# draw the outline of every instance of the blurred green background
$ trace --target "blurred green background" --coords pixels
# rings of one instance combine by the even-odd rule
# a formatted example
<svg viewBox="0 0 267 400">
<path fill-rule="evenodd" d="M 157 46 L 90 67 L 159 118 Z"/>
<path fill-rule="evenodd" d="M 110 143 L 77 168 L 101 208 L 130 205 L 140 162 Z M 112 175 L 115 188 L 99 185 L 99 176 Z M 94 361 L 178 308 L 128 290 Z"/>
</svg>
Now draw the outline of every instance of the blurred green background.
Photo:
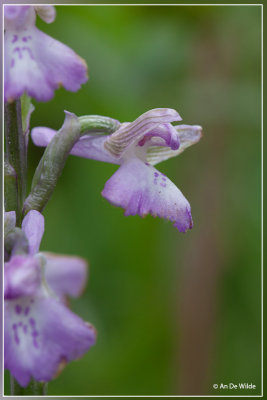
<svg viewBox="0 0 267 400">
<path fill-rule="evenodd" d="M 158 107 L 170 107 L 178 110 L 185 124 L 201 124 L 205 133 L 200 143 L 187 150 L 179 157 L 163 163 L 157 168 L 168 175 L 190 201 L 194 223 L 194 229 L 183 236 L 168 222 L 150 217 L 123 217 L 123 210 L 112 206 L 100 196 L 105 183 L 117 168 L 113 165 L 72 157 L 68 159 L 65 169 L 53 196 L 45 210 L 46 230 L 40 249 L 86 257 L 90 263 L 90 278 L 82 299 L 71 301 L 71 308 L 98 329 L 98 343 L 82 359 L 67 366 L 62 374 L 49 385 L 48 395 L 102 395 L 261 394 L 261 328 L 260 211 L 260 150 L 261 146 L 260 123 L 261 112 L 260 81 L 260 7 L 150 6 L 57 6 L 57 20 L 49 26 L 38 19 L 40 29 L 70 46 L 88 62 L 90 79 L 76 94 L 59 89 L 51 102 L 37 104 L 32 117 L 32 126 L 44 125 L 57 129 L 62 125 L 65 109 L 78 115 L 91 114 L 107 115 L 123 121 L 131 121 L 147 110 Z M 254 383 L 256 390 L 241 390 L 213 389 L 213 384 Z M 29 144 L 29 180 L 43 151 Z M 8 395 L 8 381 L 4 387 Z"/>
</svg>

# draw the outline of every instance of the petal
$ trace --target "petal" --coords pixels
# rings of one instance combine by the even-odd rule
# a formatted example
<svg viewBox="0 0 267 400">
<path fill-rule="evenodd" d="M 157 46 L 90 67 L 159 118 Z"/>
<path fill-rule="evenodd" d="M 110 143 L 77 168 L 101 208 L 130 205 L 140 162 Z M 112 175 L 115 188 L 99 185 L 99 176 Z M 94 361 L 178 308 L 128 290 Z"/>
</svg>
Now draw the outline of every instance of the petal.
<svg viewBox="0 0 267 400">
<path fill-rule="evenodd" d="M 26 387 L 32 377 L 38 381 L 49 381 L 57 374 L 62 364 L 81 357 L 95 342 L 96 336 L 94 328 L 70 311 L 60 302 L 48 297 L 44 297 L 34 298 L 27 297 L 20 299 L 19 303 L 16 301 L 5 301 L 5 315 L 4 348 L 5 366 L 17 380 L 21 386 Z"/>
<path fill-rule="evenodd" d="M 190 205 L 178 188 L 163 174 L 158 171 L 150 165 L 136 158 L 134 158 L 126 161 L 106 183 L 101 195 L 114 205 L 125 208 L 125 215 L 137 215 L 144 216 L 148 214 L 167 219 L 173 222 L 180 232 L 184 232 L 188 229 L 192 229 L 192 221 Z"/>
<path fill-rule="evenodd" d="M 28 213 L 24 218 L 22 224 L 22 229 L 26 235 L 29 242 L 29 253 L 32 255 L 38 252 L 44 231 L 44 218 L 42 214 L 35 210 L 32 210 L 28 212 Z"/>
<path fill-rule="evenodd" d="M 87 279 L 87 268 L 88 266 L 86 260 L 78 257 L 64 256 L 51 253 L 41 252 L 40 255 L 44 257 L 46 261 L 44 271 L 44 275 L 47 283 L 50 288 L 60 297 L 67 295 L 78 297 L 84 289 Z"/>
<path fill-rule="evenodd" d="M 16 5 L 4 5 L 4 17 L 6 21 L 13 21 L 15 22 L 17 26 L 21 26 L 21 24 L 25 22 L 25 19 L 29 13 L 29 11 L 31 8 L 31 6 L 24 5 L 20 6 Z"/>
<path fill-rule="evenodd" d="M 23 255 L 16 255 L 12 256 L 9 262 L 5 263 L 4 274 L 4 295 L 5 299 L 13 299 L 21 296 L 25 296 L 34 294 L 37 290 L 40 285 L 41 278 L 39 262 L 34 257 Z"/>
<path fill-rule="evenodd" d="M 158 147 L 152 146 L 148 148 L 147 153 L 147 158 L 148 162 L 154 165 L 169 158 L 174 157 L 180 154 L 188 147 L 196 143 L 201 139 L 202 135 L 202 127 L 197 125 L 180 125 L 175 127 L 177 132 L 180 144 L 179 148 L 177 150 L 173 150 L 167 147 L 160 146 Z"/>
<path fill-rule="evenodd" d="M 70 154 L 81 157 L 106 162 L 118 164 L 119 160 L 114 157 L 105 149 L 104 144 L 107 139 L 107 135 L 92 134 L 88 134 L 80 138 L 73 147 Z M 43 127 L 35 127 L 31 132 L 31 136 L 34 144 L 38 146 L 47 146 L 57 132 L 57 131 L 49 128 Z"/>
<path fill-rule="evenodd" d="M 81 84 L 87 82 L 87 67 L 85 61 L 78 56 L 73 50 L 56 40 L 40 31 L 34 26 L 17 32 L 10 29 L 6 30 L 4 39 L 5 43 L 4 57 L 5 59 L 5 101 L 12 101 L 20 96 L 25 92 L 30 96 L 39 101 L 49 101 L 53 96 L 54 92 L 61 84 L 66 89 L 72 91 L 76 91 L 80 88 Z"/>
<path fill-rule="evenodd" d="M 164 145 L 169 147 L 173 150 L 177 150 L 179 148 L 180 144 L 178 134 L 174 126 L 173 126 L 169 123 L 167 124 L 162 124 L 153 129 L 144 135 L 144 137 L 138 143 L 139 146 L 142 146 L 146 144 L 152 146 L 164 146 Z"/>
<path fill-rule="evenodd" d="M 34 9 L 41 19 L 47 23 L 52 23 L 55 19 L 56 15 L 56 11 L 54 6 L 44 5 L 46 6 L 34 6 Z"/>
<path fill-rule="evenodd" d="M 31 136 L 33 143 L 37 146 L 46 147 L 50 142 L 53 138 L 57 132 L 56 130 L 50 128 L 44 127 L 36 127 L 31 130 Z"/>
<path fill-rule="evenodd" d="M 158 125 L 175 121 L 180 121 L 181 117 L 175 110 L 166 108 L 159 108 L 157 109 L 153 109 L 143 114 L 132 123 L 124 124 L 115 132 L 109 136 L 105 144 L 105 148 L 115 157 L 120 158 L 122 157 L 124 152 L 132 145 L 136 145 L 146 134 L 156 128 Z"/>
<path fill-rule="evenodd" d="M 13 229 L 15 228 L 16 222 L 16 212 L 14 211 L 4 212 L 4 232 L 5 236 Z"/>
</svg>

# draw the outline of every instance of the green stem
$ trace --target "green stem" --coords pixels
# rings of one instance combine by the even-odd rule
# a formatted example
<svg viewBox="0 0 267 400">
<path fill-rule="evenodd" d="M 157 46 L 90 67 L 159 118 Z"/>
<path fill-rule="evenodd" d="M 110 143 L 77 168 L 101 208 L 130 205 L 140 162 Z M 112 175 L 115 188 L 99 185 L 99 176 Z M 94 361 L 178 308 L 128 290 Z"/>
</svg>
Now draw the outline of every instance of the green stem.
<svg viewBox="0 0 267 400">
<path fill-rule="evenodd" d="M 6 146 L 7 158 L 9 163 L 14 169 L 16 174 L 17 182 L 17 188 L 18 194 L 16 211 L 17 219 L 17 224 L 19 225 L 21 221 L 21 216 L 22 208 L 26 193 L 26 185 L 27 163 L 27 156 L 26 139 L 23 133 L 22 125 L 21 110 L 21 103 L 20 98 L 14 102 L 5 104 L 5 132 Z"/>
<path fill-rule="evenodd" d="M 38 382 L 33 380 L 30 383 L 26 388 L 21 387 L 18 383 L 14 378 L 14 377 L 10 375 L 10 377 L 11 395 L 16 396 L 21 395 L 19 396 L 34 395 L 40 395 L 44 396 L 47 395 L 47 383 Z"/>
<path fill-rule="evenodd" d="M 18 201 L 17 195 L 18 191 L 17 184 L 17 178 L 16 173 L 14 169 L 5 158 L 4 165 L 4 200 L 5 210 L 6 212 L 11 211 L 13 211 L 17 209 Z"/>
</svg>

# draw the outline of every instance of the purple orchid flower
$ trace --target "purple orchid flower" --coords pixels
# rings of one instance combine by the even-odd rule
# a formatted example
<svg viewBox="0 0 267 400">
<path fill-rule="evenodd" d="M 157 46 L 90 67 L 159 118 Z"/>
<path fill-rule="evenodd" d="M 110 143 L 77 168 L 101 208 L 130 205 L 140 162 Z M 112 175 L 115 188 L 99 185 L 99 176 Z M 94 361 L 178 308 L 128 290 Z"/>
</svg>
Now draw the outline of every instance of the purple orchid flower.
<svg viewBox="0 0 267 400">
<path fill-rule="evenodd" d="M 180 232 L 185 232 L 193 227 L 190 204 L 177 187 L 168 178 L 153 167 L 157 163 L 180 154 L 184 149 L 200 140 L 202 133 L 202 128 L 197 125 L 184 125 L 172 126 L 172 122 L 181 120 L 180 115 L 173 109 L 160 108 L 148 111 L 131 123 L 123 123 L 112 135 L 85 135 L 72 147 L 71 154 L 82 157 L 118 164 L 121 166 L 106 183 L 101 195 L 114 205 L 124 207 L 126 216 L 137 215 L 144 216 L 149 214 L 170 220 Z M 32 129 L 32 140 L 38 146 L 47 146 L 57 132 L 44 126 Z"/>
<path fill-rule="evenodd" d="M 66 295 L 77 297 L 83 288 L 87 275 L 87 264 L 82 258 L 61 256 L 50 253 L 38 252 L 44 229 L 44 218 L 38 211 L 32 210 L 25 217 L 22 224 L 22 228 L 28 240 L 29 248 L 29 254 L 13 254 L 5 264 L 4 275 L 4 290 L 5 304 L 4 327 L 4 352 L 5 368 L 9 369 L 12 374 L 22 387 L 26 387 L 32 377 L 38 381 L 48 381 L 55 377 L 66 363 L 82 356 L 95 343 L 96 335 L 93 326 L 85 322 L 66 307 L 64 300 Z M 14 213 L 7 213 L 7 224 L 9 232 L 15 224 Z"/>
<path fill-rule="evenodd" d="M 6 102 L 11 102 L 18 98 L 25 92 L 30 96 L 39 101 L 48 101 L 53 97 L 55 88 L 56 90 L 61 84 L 66 90 L 73 91 L 77 91 L 82 83 L 87 82 L 87 66 L 84 60 L 78 56 L 75 52 L 65 45 L 42 32 L 35 27 L 36 13 L 47 23 L 53 22 L 55 18 L 55 10 L 53 6 L 26 6 L 4 5 L 5 26 L 4 45 L 4 98 Z"/>
</svg>

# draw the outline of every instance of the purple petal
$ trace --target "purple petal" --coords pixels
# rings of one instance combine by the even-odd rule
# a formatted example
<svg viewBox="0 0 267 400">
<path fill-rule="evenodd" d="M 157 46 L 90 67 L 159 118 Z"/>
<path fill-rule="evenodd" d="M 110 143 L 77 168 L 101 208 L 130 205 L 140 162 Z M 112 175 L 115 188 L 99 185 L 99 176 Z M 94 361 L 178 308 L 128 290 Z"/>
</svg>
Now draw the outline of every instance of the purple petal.
<svg viewBox="0 0 267 400">
<path fill-rule="evenodd" d="M 52 23 L 55 19 L 56 15 L 56 11 L 54 6 L 44 5 L 46 6 L 34 6 L 34 8 L 39 17 L 47 23 Z"/>
<path fill-rule="evenodd" d="M 80 88 L 81 84 L 87 82 L 87 67 L 85 61 L 78 56 L 73 50 L 58 41 L 38 30 L 34 25 L 24 30 L 18 30 L 14 36 L 14 31 L 10 29 L 6 29 L 4 40 L 4 54 L 5 66 L 4 70 L 5 94 L 4 92 L 5 101 L 12 101 L 20 96 L 25 92 L 30 96 L 39 101 L 49 101 L 53 96 L 55 89 L 62 85 L 66 89 L 72 91 L 76 91 Z"/>
<path fill-rule="evenodd" d="M 172 150 L 172 149 L 162 145 L 158 146 L 150 146 L 147 151 L 147 161 L 153 165 L 155 165 L 162 161 L 176 156 L 180 154 L 188 147 L 196 143 L 201 139 L 202 135 L 202 127 L 197 125 L 179 125 L 174 127 L 177 133 L 180 144 L 179 148 L 176 150 Z"/>
<path fill-rule="evenodd" d="M 44 257 L 46 261 L 44 270 L 44 274 L 46 281 L 48 285 L 58 296 L 62 297 L 66 295 L 69 295 L 74 297 L 78 297 L 84 289 L 87 279 L 87 263 L 84 259 L 76 257 L 58 255 L 51 253 L 43 253 L 39 253 Z"/>
<path fill-rule="evenodd" d="M 138 145 L 143 147 L 146 143 L 147 144 L 151 146 L 163 146 L 165 145 L 169 147 L 173 150 L 177 150 L 179 147 L 180 143 L 177 131 L 176 131 L 175 127 L 169 123 L 167 124 L 163 124 L 159 125 L 155 128 L 145 134 L 143 138 L 139 141 Z"/>
<path fill-rule="evenodd" d="M 4 295 L 5 299 L 13 299 L 18 297 L 23 296 L 33 295 L 37 290 L 40 284 L 41 278 L 39 262 L 34 257 L 23 255 L 16 255 L 11 258 L 9 262 L 5 263 L 4 274 Z"/>
<path fill-rule="evenodd" d="M 4 5 L 4 16 L 5 20 L 11 21 L 17 19 L 18 19 L 17 24 L 20 25 L 22 21 L 20 21 L 26 17 L 31 6 L 21 5 L 23 6 L 11 5 Z"/>
<path fill-rule="evenodd" d="M 118 164 L 118 160 L 115 158 L 105 149 L 104 144 L 107 139 L 107 135 L 91 134 L 87 134 L 89 135 L 82 136 L 74 146 L 71 151 L 70 154 L 81 157 L 111 163 Z M 31 136 L 34 144 L 38 146 L 42 146 L 46 147 L 52 139 L 57 132 L 57 131 L 49 128 L 43 127 L 35 127 L 31 132 Z"/>
<path fill-rule="evenodd" d="M 163 174 L 158 171 L 150 165 L 136 158 L 132 158 L 124 163 L 106 183 L 101 195 L 114 205 L 125 208 L 125 215 L 139 215 L 143 217 L 148 214 L 167 219 L 173 222 L 180 232 L 184 232 L 192 227 L 192 221 L 190 205 L 178 188 Z"/>
<path fill-rule="evenodd" d="M 56 130 L 45 127 L 36 127 L 31 130 L 31 136 L 33 143 L 37 146 L 46 147 L 50 142 L 53 138 L 57 132 Z"/>
<path fill-rule="evenodd" d="M 105 144 L 105 147 L 114 157 L 121 158 L 123 154 L 130 146 L 135 145 L 148 133 L 156 129 L 158 125 L 169 123 L 175 121 L 179 121 L 182 119 L 176 110 L 165 108 L 160 108 L 158 109 L 153 109 L 143 114 L 132 123 L 128 123 L 122 124 L 120 128 L 115 132 L 109 136 Z"/>
<path fill-rule="evenodd" d="M 5 366 L 15 378 L 21 386 L 26 387 L 32 377 L 38 381 L 49 381 L 57 374 L 62 367 L 62 364 L 81 357 L 91 346 L 95 344 L 96 335 L 93 327 L 85 322 L 80 318 L 70 311 L 60 302 L 48 297 L 36 298 L 25 297 L 19 301 L 5 301 L 5 315 L 4 348 Z"/>
<path fill-rule="evenodd" d="M 29 244 L 29 253 L 32 255 L 38 252 L 44 231 L 44 218 L 42 214 L 35 210 L 32 210 L 28 212 L 28 213 L 24 218 L 22 224 L 22 229 L 27 237 Z"/>
</svg>

